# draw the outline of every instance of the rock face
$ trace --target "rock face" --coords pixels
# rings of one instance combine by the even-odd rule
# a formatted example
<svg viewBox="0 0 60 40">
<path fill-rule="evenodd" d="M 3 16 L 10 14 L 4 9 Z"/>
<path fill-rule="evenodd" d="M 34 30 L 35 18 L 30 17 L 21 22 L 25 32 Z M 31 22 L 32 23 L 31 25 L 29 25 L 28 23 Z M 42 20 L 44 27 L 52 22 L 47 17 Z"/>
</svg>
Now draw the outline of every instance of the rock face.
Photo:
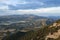
<svg viewBox="0 0 60 40">
<path fill-rule="evenodd" d="M 58 31 L 53 33 L 54 34 L 49 33 L 46 37 L 45 40 L 49 39 L 47 38 L 51 38 L 55 39 L 59 38 L 60 34 L 60 28 Z"/>
<path fill-rule="evenodd" d="M 15 38 L 17 38 L 17 40 L 60 40 L 60 20 L 59 20 L 50 25 L 48 25 L 49 26 L 41 27 L 40 29 L 36 31 L 36 30 L 31 30 L 31 31 L 29 31 L 29 32 L 25 33 L 25 35 L 17 37 L 15 36 Z M 6 38 L 7 38 L 7 40 L 11 38 L 11 40 L 13 39 L 11 34 L 11 37 L 10 36 L 7 36 L 7 37 L 6 36 L 4 40 L 6 40 Z M 18 35 L 18 34 L 15 34 Z M 8 38 L 7 37 L 8 37 Z"/>
</svg>

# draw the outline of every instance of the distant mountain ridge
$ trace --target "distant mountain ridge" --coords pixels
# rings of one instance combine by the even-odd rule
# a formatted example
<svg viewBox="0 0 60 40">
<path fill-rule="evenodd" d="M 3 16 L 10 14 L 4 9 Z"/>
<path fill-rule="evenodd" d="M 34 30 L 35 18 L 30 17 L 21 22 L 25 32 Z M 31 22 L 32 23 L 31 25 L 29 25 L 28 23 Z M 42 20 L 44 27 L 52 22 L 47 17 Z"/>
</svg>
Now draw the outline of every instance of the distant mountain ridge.
<svg viewBox="0 0 60 40">
<path fill-rule="evenodd" d="M 37 19 L 42 19 L 47 17 L 43 17 L 35 15 L 30 14 L 30 15 L 25 14 L 23 15 L 12 15 L 4 16 L 0 16 L 0 21 L 13 21 L 16 20 L 14 21 L 24 20 L 28 20 L 28 18 Z M 1 20 L 1 19 L 2 19 L 3 20 Z"/>
<path fill-rule="evenodd" d="M 18 29 L 29 28 L 31 27 L 32 28 L 41 26 L 45 25 L 44 26 L 51 24 L 55 21 L 57 20 L 51 18 L 40 16 L 29 14 L 25 14 L 23 15 L 10 15 L 4 16 L 0 16 L 0 26 L 1 28 L 0 29 L 4 28 L 5 29 L 12 29 L 10 28 L 14 29 Z"/>
</svg>

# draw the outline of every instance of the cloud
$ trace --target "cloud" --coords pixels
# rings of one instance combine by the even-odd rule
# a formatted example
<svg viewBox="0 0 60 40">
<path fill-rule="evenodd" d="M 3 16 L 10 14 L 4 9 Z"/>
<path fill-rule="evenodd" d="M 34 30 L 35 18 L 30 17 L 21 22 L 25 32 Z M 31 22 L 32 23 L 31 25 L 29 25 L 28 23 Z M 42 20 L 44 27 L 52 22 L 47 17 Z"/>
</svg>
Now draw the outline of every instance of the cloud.
<svg viewBox="0 0 60 40">
<path fill-rule="evenodd" d="M 59 16 L 60 14 L 60 7 L 50 7 L 48 8 L 42 8 L 31 10 L 16 10 L 20 13 L 27 14 L 34 14 L 42 16 Z"/>
<path fill-rule="evenodd" d="M 15 10 L 9 10 L 4 9 L 0 10 L 0 16 L 5 15 L 10 15 L 17 14 Z"/>
<path fill-rule="evenodd" d="M 17 3 L 16 5 L 9 5 L 9 9 L 14 10 L 24 9 L 22 10 L 26 9 L 34 9 L 47 7 L 56 7 L 60 6 L 60 1 L 59 0 L 55 1 L 57 0 L 26 0 L 22 2 L 22 4 Z M 21 2 L 20 1 L 20 3 L 21 3 Z"/>
<path fill-rule="evenodd" d="M 4 1 L 8 1 L 6 0 L 0 0 L 0 2 Z"/>
<path fill-rule="evenodd" d="M 51 7 L 47 8 L 41 8 L 30 10 L 16 10 L 24 13 L 60 13 L 60 7 Z"/>
<path fill-rule="evenodd" d="M 23 10 L 0 10 L 0 14 L 1 12 L 4 16 L 5 15 L 8 14 L 6 15 L 18 14 L 34 14 L 42 16 L 54 16 L 52 15 L 56 16 L 60 15 L 60 7 L 50 7 L 48 8 L 41 8 L 35 9 L 31 10 L 33 9 Z"/>
<path fill-rule="evenodd" d="M 60 0 L 0 0 L 0 15 L 4 15 L 17 14 L 30 14 L 43 15 L 55 15 L 53 14 L 58 15 L 60 14 Z"/>
<path fill-rule="evenodd" d="M 35 9 L 39 8 L 52 7 L 56 7 L 60 6 L 60 0 L 0 0 L 0 3 L 2 3 L 3 6 L 3 4 L 7 5 L 10 10 L 15 10 L 24 9 L 22 10 L 27 9 Z M 0 5 L 1 5 L 2 4 L 0 4 Z"/>
<path fill-rule="evenodd" d="M 27 9 L 36 9 L 41 7 L 45 4 L 41 2 L 40 5 L 37 1 L 36 3 L 31 2 L 33 3 L 23 4 L 17 4 L 16 6 L 10 5 L 8 6 L 10 10 L 15 10 L 24 9 L 22 10 Z"/>
<path fill-rule="evenodd" d="M 0 11 L 1 9 L 6 10 L 4 9 L 8 10 L 9 9 L 8 6 L 0 6 Z"/>
<path fill-rule="evenodd" d="M 8 5 L 13 5 L 20 4 L 24 4 L 29 3 L 23 0 L 3 0 L 1 1 L 0 2 L 3 3 L 4 3 Z"/>
</svg>

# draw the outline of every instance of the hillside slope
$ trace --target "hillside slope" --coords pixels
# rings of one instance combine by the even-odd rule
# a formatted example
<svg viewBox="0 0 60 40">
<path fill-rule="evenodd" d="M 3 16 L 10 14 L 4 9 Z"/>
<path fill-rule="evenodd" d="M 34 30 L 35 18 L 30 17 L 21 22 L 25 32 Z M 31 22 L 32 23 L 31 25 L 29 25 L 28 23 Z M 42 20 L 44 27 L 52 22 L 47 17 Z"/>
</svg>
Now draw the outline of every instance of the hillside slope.
<svg viewBox="0 0 60 40">
<path fill-rule="evenodd" d="M 2 40 L 60 40 L 60 20 L 57 20 L 57 21 L 50 25 L 43 27 L 36 31 L 37 30 L 32 30 L 25 33 L 25 35 L 21 36 L 20 37 L 17 33 L 14 37 L 12 37 L 13 35 L 5 37 L 5 39 L 3 38 Z M 19 36 L 19 37 L 18 38 L 18 36 Z M 15 39 L 13 39 L 13 38 L 14 38 Z"/>
</svg>

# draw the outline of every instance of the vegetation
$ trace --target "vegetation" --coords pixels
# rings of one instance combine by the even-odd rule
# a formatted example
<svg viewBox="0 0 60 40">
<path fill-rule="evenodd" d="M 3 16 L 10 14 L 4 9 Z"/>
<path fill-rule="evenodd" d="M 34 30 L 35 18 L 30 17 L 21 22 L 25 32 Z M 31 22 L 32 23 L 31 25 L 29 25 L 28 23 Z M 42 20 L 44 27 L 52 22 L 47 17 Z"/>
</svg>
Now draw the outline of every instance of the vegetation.
<svg viewBox="0 0 60 40">
<path fill-rule="evenodd" d="M 46 27 L 41 27 L 38 31 L 32 30 L 25 33 L 21 32 L 18 32 L 4 38 L 6 39 L 3 40 L 45 40 L 46 37 L 50 32 L 52 36 L 53 34 L 53 33 L 58 31 L 60 28 L 60 26 L 55 27 L 51 27 L 51 28 L 48 26 L 44 26 Z M 48 40 L 60 40 L 60 37 L 56 39 L 50 38 L 46 39 Z"/>
</svg>

